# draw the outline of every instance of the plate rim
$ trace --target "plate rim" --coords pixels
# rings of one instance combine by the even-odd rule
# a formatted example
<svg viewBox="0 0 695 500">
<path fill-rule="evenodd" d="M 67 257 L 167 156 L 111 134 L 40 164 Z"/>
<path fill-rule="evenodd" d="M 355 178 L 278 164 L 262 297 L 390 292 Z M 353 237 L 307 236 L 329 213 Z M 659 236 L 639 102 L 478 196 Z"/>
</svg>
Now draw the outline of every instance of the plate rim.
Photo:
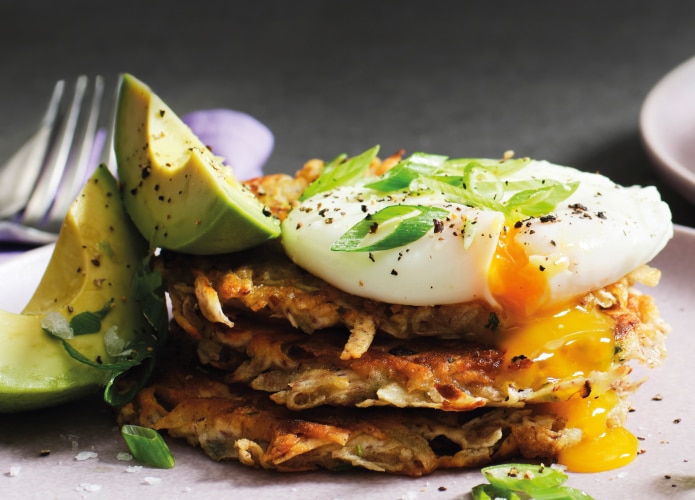
<svg viewBox="0 0 695 500">
<path fill-rule="evenodd" d="M 643 102 L 639 114 L 639 126 L 641 139 L 647 153 L 661 175 L 670 185 L 691 202 L 695 203 L 695 164 L 691 167 L 684 165 L 679 159 L 669 152 L 669 148 L 660 139 L 656 129 L 664 101 L 672 98 L 669 90 L 689 77 L 693 80 L 693 95 L 695 99 L 695 56 L 682 62 L 667 73 L 651 88 Z"/>
</svg>

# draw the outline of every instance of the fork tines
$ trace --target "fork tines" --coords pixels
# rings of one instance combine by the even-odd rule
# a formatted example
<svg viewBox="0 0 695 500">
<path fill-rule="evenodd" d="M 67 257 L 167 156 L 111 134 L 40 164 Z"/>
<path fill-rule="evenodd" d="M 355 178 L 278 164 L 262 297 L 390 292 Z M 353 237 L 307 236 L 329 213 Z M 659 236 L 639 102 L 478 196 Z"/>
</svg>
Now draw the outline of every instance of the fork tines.
<svg viewBox="0 0 695 500">
<path fill-rule="evenodd" d="M 104 79 L 97 75 L 90 84 L 88 76 L 82 75 L 77 78 L 71 96 L 65 96 L 64 81 L 57 82 L 54 94 L 62 97 L 40 171 L 32 192 L 19 218 L 21 224 L 57 233 L 71 203 L 98 162 L 100 152 L 104 144 L 105 133 L 99 126 L 110 128 L 111 124 L 106 122 L 104 115 L 109 119 L 109 113 L 102 113 L 104 106 Z"/>
</svg>

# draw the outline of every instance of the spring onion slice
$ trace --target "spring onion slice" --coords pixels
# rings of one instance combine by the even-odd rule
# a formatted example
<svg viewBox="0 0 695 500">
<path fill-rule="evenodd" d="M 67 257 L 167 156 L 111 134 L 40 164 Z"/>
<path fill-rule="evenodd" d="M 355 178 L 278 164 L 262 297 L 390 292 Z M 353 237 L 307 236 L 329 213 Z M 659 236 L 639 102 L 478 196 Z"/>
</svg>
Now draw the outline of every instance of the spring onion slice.
<svg viewBox="0 0 695 500">
<path fill-rule="evenodd" d="M 403 246 L 419 239 L 435 228 L 435 221 L 448 216 L 451 212 L 441 208 L 416 205 L 391 205 L 380 210 L 374 214 L 369 215 L 354 225 L 330 246 L 332 251 L 363 252 L 386 250 Z M 378 239 L 372 243 L 364 243 L 366 239 L 372 241 L 373 237 Z M 386 236 L 378 237 L 385 232 Z"/>
<path fill-rule="evenodd" d="M 344 154 L 328 164 L 320 176 L 302 193 L 300 200 L 305 200 L 317 194 L 324 193 L 340 187 L 360 185 L 367 189 L 382 193 L 407 192 L 418 193 L 433 192 L 441 194 L 445 201 L 503 213 L 507 221 L 512 224 L 531 217 L 539 217 L 551 213 L 557 205 L 574 193 L 578 186 L 579 182 L 563 183 L 557 180 L 533 178 L 521 179 L 509 177 L 531 164 L 532 160 L 528 158 L 480 159 L 468 158 L 450 159 L 445 156 L 418 152 L 401 161 L 379 177 L 365 178 L 370 164 L 376 157 L 380 147 L 376 146 L 346 161 Z M 361 243 L 368 233 L 364 230 L 371 225 L 364 220 L 349 230 L 331 248 L 335 251 L 371 251 L 377 249 L 384 250 L 402 245 L 401 240 L 409 243 L 425 235 L 428 231 L 416 230 L 407 223 L 375 248 Z M 475 231 L 469 231 L 463 243 L 469 246 Z"/>
<path fill-rule="evenodd" d="M 444 182 L 436 178 L 425 177 L 421 179 L 422 183 L 433 191 L 441 193 L 448 201 L 476 207 L 485 208 L 495 211 L 506 213 L 506 209 L 501 202 L 493 198 L 489 198 L 474 189 L 469 189 L 466 183 L 466 187 L 454 185 L 448 182 Z"/>
<path fill-rule="evenodd" d="M 121 429 L 121 433 L 131 453 L 135 459 L 144 464 L 167 469 L 171 468 L 175 465 L 175 460 L 168 446 L 160 434 L 155 430 L 145 427 L 133 425 L 124 425 Z"/>
<path fill-rule="evenodd" d="M 548 181 L 541 187 L 517 192 L 506 203 L 507 210 L 511 213 L 517 211 L 524 216 L 538 217 L 549 213 L 562 201 L 570 196 L 579 187 L 579 182 L 575 182 L 566 184 L 554 181 Z"/>
<path fill-rule="evenodd" d="M 498 488 L 490 484 L 479 484 L 472 488 L 472 496 L 473 500 L 521 500 L 521 497 L 518 492 L 502 488 Z"/>
<path fill-rule="evenodd" d="M 423 153 L 415 153 L 408 158 L 400 162 L 380 176 L 378 180 L 365 184 L 365 187 L 378 191 L 385 192 L 393 192 L 410 188 L 412 182 L 422 176 L 431 176 L 440 173 L 444 174 L 444 168 L 447 157 L 439 155 L 435 155 Z"/>
<path fill-rule="evenodd" d="M 540 490 L 535 490 L 531 493 L 533 500 L 593 500 L 591 496 L 581 490 L 563 485 L 557 487 Z"/>
<path fill-rule="evenodd" d="M 324 169 L 320 176 L 307 187 L 300 197 L 300 201 L 320 193 L 328 191 L 336 187 L 351 184 L 364 177 L 367 170 L 379 151 L 379 145 L 374 147 L 355 157 L 349 159 L 345 161 L 345 156 L 340 156 L 328 164 Z"/>
<path fill-rule="evenodd" d="M 567 475 L 563 472 L 555 468 L 534 464 L 507 464 L 487 467 L 481 471 L 488 481 L 495 486 L 508 489 L 525 491 L 555 487 L 564 483 L 567 479 Z"/>
<path fill-rule="evenodd" d="M 485 500 L 498 498 L 505 499 L 564 500 L 592 500 L 592 497 L 581 490 L 563 485 L 569 477 L 560 470 L 542 465 L 526 464 L 502 464 L 483 468 L 481 471 L 490 484 L 482 484 L 475 486 L 472 490 L 473 500 Z"/>
<path fill-rule="evenodd" d="M 485 158 L 459 158 L 446 161 L 449 168 L 453 170 L 461 170 L 472 164 L 479 168 L 483 168 L 489 171 L 498 178 L 505 178 L 526 167 L 532 161 L 528 158 L 513 158 L 500 160 Z"/>
</svg>

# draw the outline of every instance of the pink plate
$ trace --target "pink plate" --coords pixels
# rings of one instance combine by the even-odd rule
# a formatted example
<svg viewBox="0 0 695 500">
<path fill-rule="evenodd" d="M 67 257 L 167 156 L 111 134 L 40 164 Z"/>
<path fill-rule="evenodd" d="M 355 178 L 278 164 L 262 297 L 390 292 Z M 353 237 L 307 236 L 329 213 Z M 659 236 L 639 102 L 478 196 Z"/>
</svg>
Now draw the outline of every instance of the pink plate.
<svg viewBox="0 0 695 500">
<path fill-rule="evenodd" d="M 695 203 L 695 57 L 685 62 L 670 72 L 651 90 L 643 104 L 640 116 L 640 125 L 642 138 L 648 153 L 665 181 L 690 201 Z"/>
<path fill-rule="evenodd" d="M 20 414 L 0 415 L 0 498 L 39 498 L 86 499 L 95 498 L 237 498 L 301 500 L 307 499 L 446 500 L 465 498 L 473 486 L 484 481 L 479 470 L 440 471 L 423 478 L 407 478 L 367 472 L 331 473 L 327 472 L 281 473 L 249 469 L 236 463 L 214 463 L 199 450 L 167 437 L 176 459 L 175 468 L 167 470 L 140 467 L 134 462 L 124 461 L 125 444 L 118 431 L 113 414 L 95 398 L 45 410 Z M 648 379 L 633 398 L 634 411 L 629 414 L 627 426 L 639 439 L 643 452 L 630 464 L 620 469 L 594 474 L 571 474 L 567 484 L 584 490 L 596 499 L 652 498 L 693 499 L 695 471 L 695 401 L 691 384 L 694 374 L 695 336 L 692 329 L 695 324 L 695 230 L 677 225 L 674 238 L 653 263 L 663 271 L 662 281 L 651 293 L 656 299 L 663 316 L 673 326 L 668 342 L 669 355 L 664 365 L 648 372 L 639 369 L 637 376 L 647 375 Z M 23 255 L 0 266 L 0 309 L 14 309 L 32 293 L 50 256 L 50 246 Z"/>
</svg>

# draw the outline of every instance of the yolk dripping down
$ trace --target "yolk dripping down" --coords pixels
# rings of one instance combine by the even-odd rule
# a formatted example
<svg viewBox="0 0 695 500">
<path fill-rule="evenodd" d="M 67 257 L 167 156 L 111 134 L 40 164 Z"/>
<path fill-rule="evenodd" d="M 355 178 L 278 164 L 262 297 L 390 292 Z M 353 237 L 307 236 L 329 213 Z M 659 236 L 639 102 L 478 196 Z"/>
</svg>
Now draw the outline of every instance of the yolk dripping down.
<svg viewBox="0 0 695 500">
<path fill-rule="evenodd" d="M 531 264 L 522 245 L 515 240 L 516 231 L 508 230 L 503 233 L 491 267 L 490 286 L 493 295 L 502 308 L 505 324 L 498 346 L 504 351 L 506 371 L 502 374 L 517 390 L 530 389 L 537 391 L 547 385 L 570 379 L 583 380 L 594 371 L 610 372 L 615 353 L 614 320 L 595 306 L 585 306 L 581 304 L 567 304 L 555 310 L 538 307 L 548 295 L 549 285 L 543 270 Z M 568 427 L 577 427 L 583 430 L 582 442 L 561 453 L 559 461 L 571 470 L 578 472 L 593 472 L 617 468 L 628 463 L 636 456 L 637 439 L 623 427 L 609 427 L 607 415 L 619 402 L 618 396 L 606 387 L 592 387 L 588 395 L 577 385 L 568 384 L 568 389 L 552 392 L 553 402 L 536 406 L 566 419 Z"/>
<path fill-rule="evenodd" d="M 620 426 L 613 427 L 608 425 L 607 418 L 611 410 L 620 403 L 618 396 L 612 391 L 608 391 L 598 396 L 591 395 L 586 398 L 574 398 L 561 403 L 549 403 L 547 406 L 550 411 L 566 419 L 568 427 L 577 427 L 583 430 L 582 440 L 576 445 L 561 452 L 557 460 L 573 472 L 599 472 L 624 466 L 632 461 L 636 456 L 639 442 L 631 432 Z"/>
<path fill-rule="evenodd" d="M 594 371 L 606 372 L 610 371 L 615 351 L 615 344 L 612 332 L 614 324 L 613 320 L 593 307 L 588 308 L 577 305 L 568 307 L 556 313 L 538 314 L 524 320 L 510 324 L 500 334 L 499 347 L 505 351 L 505 364 L 510 382 L 519 390 L 528 389 L 539 390 L 548 384 L 554 384 L 562 380 L 577 379 L 582 381 Z M 554 400 L 567 399 L 580 390 L 576 385 L 563 394 L 553 392 Z"/>
</svg>

